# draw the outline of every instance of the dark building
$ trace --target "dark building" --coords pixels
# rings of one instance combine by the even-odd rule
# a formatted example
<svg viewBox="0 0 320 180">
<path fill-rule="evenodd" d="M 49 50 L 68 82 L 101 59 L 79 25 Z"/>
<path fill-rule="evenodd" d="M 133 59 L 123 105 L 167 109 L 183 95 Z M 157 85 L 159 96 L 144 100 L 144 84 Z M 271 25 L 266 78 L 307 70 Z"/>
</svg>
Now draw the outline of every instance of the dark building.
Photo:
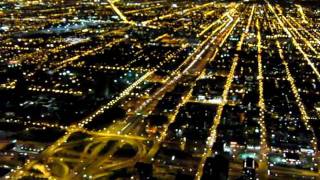
<svg viewBox="0 0 320 180">
<path fill-rule="evenodd" d="M 145 163 L 141 162 L 137 162 L 135 165 L 135 169 L 136 168 L 139 175 L 139 179 L 144 180 L 148 180 L 152 179 L 152 173 L 153 169 L 152 164 Z"/>
<path fill-rule="evenodd" d="M 228 179 L 229 161 L 225 156 L 219 155 L 214 156 L 216 157 L 211 157 L 207 158 L 203 171 L 203 175 L 201 179 L 204 180 L 226 180 Z"/>
<path fill-rule="evenodd" d="M 178 180 L 194 180 L 194 176 L 181 173 L 182 172 L 178 172 L 175 179 Z"/>
</svg>

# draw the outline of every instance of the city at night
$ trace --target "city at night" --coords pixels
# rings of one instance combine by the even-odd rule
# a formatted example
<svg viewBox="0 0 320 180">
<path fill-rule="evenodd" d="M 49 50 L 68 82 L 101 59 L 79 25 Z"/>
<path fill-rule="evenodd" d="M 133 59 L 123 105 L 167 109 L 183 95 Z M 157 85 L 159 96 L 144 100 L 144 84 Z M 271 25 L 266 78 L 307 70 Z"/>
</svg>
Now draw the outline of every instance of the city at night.
<svg viewBox="0 0 320 180">
<path fill-rule="evenodd" d="M 94 0 L 0 0 L 0 179 L 7 180 L 267 180 L 320 180 L 320 0 L 314 0 Z"/>
</svg>

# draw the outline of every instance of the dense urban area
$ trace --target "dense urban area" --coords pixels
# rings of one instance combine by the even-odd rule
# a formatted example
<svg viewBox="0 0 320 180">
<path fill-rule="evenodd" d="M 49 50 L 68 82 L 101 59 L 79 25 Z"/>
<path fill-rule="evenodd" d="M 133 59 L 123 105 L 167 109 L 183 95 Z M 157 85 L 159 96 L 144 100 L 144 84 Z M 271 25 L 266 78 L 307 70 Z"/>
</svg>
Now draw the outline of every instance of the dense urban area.
<svg viewBox="0 0 320 180">
<path fill-rule="evenodd" d="M 296 179 L 319 179 L 320 143 L 320 2 L 316 0 L 248 0 L 236 1 L 130 0 L 0 0 L 0 179 L 32 180 L 107 179 L 211 180 Z"/>
</svg>

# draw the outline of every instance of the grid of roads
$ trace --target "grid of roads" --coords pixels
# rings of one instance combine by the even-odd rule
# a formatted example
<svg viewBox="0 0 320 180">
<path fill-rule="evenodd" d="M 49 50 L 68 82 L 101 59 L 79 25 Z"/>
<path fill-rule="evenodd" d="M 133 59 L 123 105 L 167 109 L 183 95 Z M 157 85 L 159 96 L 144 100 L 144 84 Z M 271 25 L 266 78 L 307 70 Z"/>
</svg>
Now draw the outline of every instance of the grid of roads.
<svg viewBox="0 0 320 180">
<path fill-rule="evenodd" d="M 320 5 L 317 1 L 304 1 L 300 2 L 267 0 L 253 1 L 206 1 L 80 0 L 1 0 L 0 6 L 0 177 L 8 179 L 179 179 L 209 180 L 214 179 L 319 179 L 320 115 Z"/>
</svg>

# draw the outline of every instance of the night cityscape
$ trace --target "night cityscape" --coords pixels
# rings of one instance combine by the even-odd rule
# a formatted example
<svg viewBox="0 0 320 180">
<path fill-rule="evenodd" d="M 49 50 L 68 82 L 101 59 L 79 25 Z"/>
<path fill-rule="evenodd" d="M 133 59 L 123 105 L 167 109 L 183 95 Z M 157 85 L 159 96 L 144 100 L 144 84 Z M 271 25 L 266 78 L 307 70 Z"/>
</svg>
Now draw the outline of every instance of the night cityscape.
<svg viewBox="0 0 320 180">
<path fill-rule="evenodd" d="M 169 0 L 0 0 L 0 179 L 27 180 L 189 180 L 296 180 L 315 180 L 320 179 L 320 6 L 320 0 L 199 0 L 195 1 Z"/>
</svg>

